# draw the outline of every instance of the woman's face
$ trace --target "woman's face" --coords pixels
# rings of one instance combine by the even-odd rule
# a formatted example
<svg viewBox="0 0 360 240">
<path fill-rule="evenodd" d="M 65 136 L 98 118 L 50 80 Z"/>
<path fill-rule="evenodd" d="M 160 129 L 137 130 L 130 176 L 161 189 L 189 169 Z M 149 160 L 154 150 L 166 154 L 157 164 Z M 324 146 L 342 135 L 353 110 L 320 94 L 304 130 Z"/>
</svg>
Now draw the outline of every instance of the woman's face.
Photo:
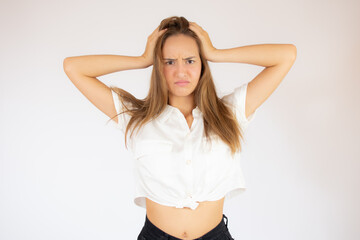
<svg viewBox="0 0 360 240">
<path fill-rule="evenodd" d="M 200 78 L 201 70 L 201 60 L 199 54 L 197 45 L 195 40 L 191 37 L 181 34 L 167 38 L 163 46 L 162 54 L 164 59 L 163 72 L 168 86 L 169 92 L 169 96 L 177 96 L 181 97 L 190 95 L 196 87 Z M 188 83 L 180 83 L 185 81 Z"/>
</svg>

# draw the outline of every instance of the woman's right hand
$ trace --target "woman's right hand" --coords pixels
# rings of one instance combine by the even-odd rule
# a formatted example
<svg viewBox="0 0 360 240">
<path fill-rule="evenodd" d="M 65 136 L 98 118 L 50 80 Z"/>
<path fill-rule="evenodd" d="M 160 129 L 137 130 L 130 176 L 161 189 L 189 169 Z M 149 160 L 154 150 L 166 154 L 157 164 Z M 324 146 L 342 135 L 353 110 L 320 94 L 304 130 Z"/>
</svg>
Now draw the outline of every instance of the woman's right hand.
<svg viewBox="0 0 360 240">
<path fill-rule="evenodd" d="M 164 33 L 167 29 L 164 29 L 159 31 L 159 27 L 157 27 L 149 37 L 148 36 L 146 47 L 144 52 L 142 55 L 142 56 L 144 59 L 146 66 L 151 66 L 153 63 L 153 54 L 156 42 L 159 36 Z"/>
</svg>

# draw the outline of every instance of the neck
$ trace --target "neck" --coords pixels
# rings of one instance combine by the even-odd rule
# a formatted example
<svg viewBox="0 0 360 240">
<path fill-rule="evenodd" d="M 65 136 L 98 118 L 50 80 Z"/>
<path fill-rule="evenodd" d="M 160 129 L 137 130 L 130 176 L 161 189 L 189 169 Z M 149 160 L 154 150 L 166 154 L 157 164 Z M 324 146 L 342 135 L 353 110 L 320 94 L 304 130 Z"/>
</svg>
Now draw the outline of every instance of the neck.
<svg viewBox="0 0 360 240">
<path fill-rule="evenodd" d="M 171 97 L 169 96 L 168 104 L 172 106 L 179 109 L 184 115 L 186 117 L 192 114 L 192 110 L 196 107 L 193 96 L 192 95 L 188 95 L 190 96 L 180 97 L 173 96 Z"/>
</svg>

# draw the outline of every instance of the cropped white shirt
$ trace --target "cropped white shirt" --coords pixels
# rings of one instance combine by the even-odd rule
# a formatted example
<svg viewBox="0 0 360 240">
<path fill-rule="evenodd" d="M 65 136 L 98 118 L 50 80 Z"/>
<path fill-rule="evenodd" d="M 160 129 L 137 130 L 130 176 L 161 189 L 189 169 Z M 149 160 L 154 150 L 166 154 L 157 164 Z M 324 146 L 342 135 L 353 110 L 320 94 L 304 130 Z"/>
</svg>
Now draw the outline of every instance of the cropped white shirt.
<svg viewBox="0 0 360 240">
<path fill-rule="evenodd" d="M 134 178 L 135 182 L 134 203 L 138 206 L 146 208 L 145 197 L 160 204 L 180 208 L 187 207 L 195 210 L 200 202 L 219 200 L 225 196 L 225 200 L 232 198 L 246 189 L 245 183 L 240 163 L 240 154 L 239 150 L 232 158 L 230 148 L 217 136 L 212 136 L 212 143 L 210 148 L 205 137 L 202 112 L 197 107 L 192 110 L 193 121 L 190 129 L 184 116 L 178 108 L 168 105 L 166 109 L 155 119 L 144 126 L 137 135 L 133 133 L 133 138 L 128 140 L 128 146 L 134 161 Z M 226 102 L 231 103 L 241 126 L 245 130 L 254 117 L 256 111 L 246 119 L 245 114 L 245 103 L 247 88 L 247 82 L 221 98 Z M 119 114 L 117 126 L 124 134 L 127 124 L 131 117 L 127 114 Z M 116 93 L 112 91 L 115 106 L 118 114 L 124 110 Z"/>
</svg>

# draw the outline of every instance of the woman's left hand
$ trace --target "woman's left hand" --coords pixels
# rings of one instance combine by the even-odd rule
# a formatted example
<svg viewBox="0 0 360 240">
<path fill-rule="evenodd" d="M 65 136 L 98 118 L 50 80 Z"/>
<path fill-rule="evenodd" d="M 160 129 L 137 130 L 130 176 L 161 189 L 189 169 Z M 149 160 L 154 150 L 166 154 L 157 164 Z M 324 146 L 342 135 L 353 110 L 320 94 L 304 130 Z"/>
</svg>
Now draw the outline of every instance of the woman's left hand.
<svg viewBox="0 0 360 240">
<path fill-rule="evenodd" d="M 212 44 L 208 34 L 204 29 L 194 22 L 189 22 L 189 28 L 194 32 L 195 32 L 200 39 L 202 43 L 205 56 L 206 59 L 210 61 L 213 61 L 213 54 L 215 53 L 216 49 Z"/>
</svg>

